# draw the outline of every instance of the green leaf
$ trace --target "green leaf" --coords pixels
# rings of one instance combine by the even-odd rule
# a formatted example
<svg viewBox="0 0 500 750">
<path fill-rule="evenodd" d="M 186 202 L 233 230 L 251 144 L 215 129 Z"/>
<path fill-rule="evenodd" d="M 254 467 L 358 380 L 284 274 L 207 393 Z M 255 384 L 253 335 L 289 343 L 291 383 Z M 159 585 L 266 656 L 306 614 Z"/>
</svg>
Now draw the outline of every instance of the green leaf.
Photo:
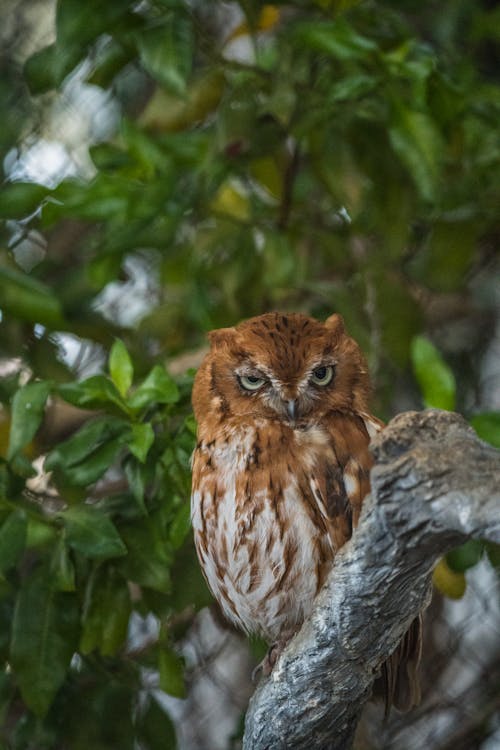
<svg viewBox="0 0 500 750">
<path fill-rule="evenodd" d="M 16 565 L 20 558 L 25 548 L 27 535 L 27 520 L 24 511 L 20 510 L 15 510 L 5 520 L 0 528 L 0 572 L 3 572 Z"/>
<path fill-rule="evenodd" d="M 437 198 L 438 187 L 445 150 L 445 145 L 439 131 L 430 116 L 423 112 L 410 109 L 400 102 L 396 102 L 394 106 L 394 110 L 389 131 L 389 135 L 392 146 L 401 161 L 405 165 L 423 200 L 433 201 Z"/>
<path fill-rule="evenodd" d="M 454 291 L 462 288 L 464 279 L 474 259 L 478 230 L 477 221 L 463 221 L 459 222 L 449 221 L 439 221 L 434 224 L 429 240 L 429 246 L 422 254 L 422 260 L 425 264 L 425 282 L 429 287 L 443 291 Z M 449 249 L 453 248 L 452 254 Z"/>
<path fill-rule="evenodd" d="M 491 564 L 494 568 L 500 570 L 500 544 L 492 542 L 486 542 L 485 547 L 486 553 Z"/>
<path fill-rule="evenodd" d="M 60 443 L 48 454 L 45 460 L 45 469 L 49 471 L 57 469 L 68 470 L 85 460 L 89 456 L 98 448 L 120 435 L 124 436 L 129 432 L 130 426 L 128 422 L 120 418 L 107 416 L 100 416 L 87 422 L 67 440 Z"/>
<path fill-rule="evenodd" d="M 415 336 L 412 342 L 411 351 L 413 368 L 416 379 L 420 387 L 425 406 L 447 410 L 454 410 L 456 389 L 454 375 L 439 352 L 429 340 L 422 336 Z"/>
<path fill-rule="evenodd" d="M 62 398 L 80 408 L 95 409 L 101 408 L 112 404 L 118 407 L 122 411 L 128 413 L 127 405 L 112 381 L 104 376 L 100 375 L 96 375 L 78 383 L 71 383 L 63 384 L 58 387 L 58 392 Z"/>
<path fill-rule="evenodd" d="M 52 586 L 55 591 L 71 592 L 76 590 L 75 573 L 75 569 L 70 555 L 70 551 L 66 543 L 63 535 L 61 535 L 52 555 L 50 565 Z"/>
<path fill-rule="evenodd" d="M 184 18 L 177 14 L 172 13 L 165 23 L 140 33 L 137 37 L 137 45 L 142 65 L 167 91 L 179 95 L 184 95 L 186 91 L 186 81 L 191 71 L 193 51 L 192 26 L 188 17 Z"/>
<path fill-rule="evenodd" d="M 31 93 L 35 95 L 48 91 L 58 85 L 58 80 L 59 76 L 58 71 L 57 51 L 55 43 L 47 46 L 31 55 L 25 63 L 23 73 Z"/>
<path fill-rule="evenodd" d="M 91 182 L 80 183 L 70 179 L 63 181 L 53 192 L 54 200 L 45 204 L 42 215 L 44 225 L 49 226 L 62 218 L 69 217 L 92 221 L 114 220 L 123 222 L 127 220 L 132 209 L 133 200 L 137 198 L 137 183 L 129 179 L 125 180 L 121 175 L 112 175 L 99 172 Z"/>
<path fill-rule="evenodd" d="M 94 52 L 93 69 L 88 79 L 88 83 L 98 86 L 104 90 L 111 86 L 116 75 L 137 55 L 133 45 L 120 43 L 116 39 L 110 38 Z M 93 154 L 91 159 L 95 160 Z M 91 147 L 91 151 L 96 147 Z"/>
<path fill-rule="evenodd" d="M 186 691 L 184 679 L 184 667 L 182 659 L 176 654 L 174 650 L 166 646 L 161 646 L 159 650 L 158 659 L 158 663 L 160 682 L 160 689 L 170 695 L 183 699 L 186 695 Z"/>
<path fill-rule="evenodd" d="M 376 290 L 378 315 L 380 319 L 381 336 L 383 348 L 397 365 L 403 368 L 408 367 L 410 356 L 410 343 L 414 335 L 421 329 L 420 312 L 418 306 L 401 283 L 401 282 L 380 270 L 379 274 L 372 276 L 372 282 Z M 351 314 L 348 310 L 351 306 L 349 294 L 345 301 L 346 307 L 343 314 L 347 316 Z M 362 336 L 364 331 L 360 330 L 357 336 Z"/>
<path fill-rule="evenodd" d="M 10 460 L 31 441 L 38 429 L 43 418 L 45 406 L 51 387 L 50 383 L 46 381 L 35 381 L 27 384 L 19 389 L 15 394 L 12 401 L 12 417 L 7 456 Z"/>
<path fill-rule="evenodd" d="M 125 435 L 108 441 L 100 446 L 82 462 L 74 465 L 63 472 L 66 480 L 70 484 L 76 487 L 84 487 L 94 483 L 112 466 L 126 441 Z"/>
<path fill-rule="evenodd" d="M 128 443 L 128 447 L 133 454 L 141 463 L 145 462 L 148 453 L 154 441 L 155 435 L 152 427 L 150 423 L 132 424 L 132 438 Z"/>
<path fill-rule="evenodd" d="M 111 349 L 109 360 L 109 369 L 111 378 L 113 382 L 122 396 L 126 395 L 132 383 L 133 379 L 134 370 L 132 362 L 124 343 L 120 340 L 116 339 Z"/>
<path fill-rule="evenodd" d="M 60 302 L 49 287 L 25 273 L 4 266 L 0 270 L 0 310 L 18 319 L 34 323 L 39 323 L 52 329 L 63 329 L 67 327 L 64 319 Z"/>
<path fill-rule="evenodd" d="M 57 539 L 57 532 L 52 523 L 49 523 L 46 519 L 40 520 L 34 517 L 30 517 L 28 520 L 26 547 L 29 549 L 35 549 L 39 550 L 56 543 Z"/>
<path fill-rule="evenodd" d="M 151 371 L 144 381 L 128 399 L 128 405 L 134 410 L 138 411 L 157 403 L 164 404 L 169 404 L 176 403 L 179 398 L 179 391 L 177 385 L 161 365 L 156 365 Z"/>
<path fill-rule="evenodd" d="M 500 448 L 500 412 L 486 412 L 472 416 L 470 422 L 476 431 L 479 437 L 497 448 Z"/>
<path fill-rule="evenodd" d="M 116 145 L 107 143 L 100 143 L 93 146 L 89 149 L 89 153 L 94 164 L 98 170 L 107 170 L 116 169 L 131 164 L 131 158 L 128 152 Z"/>
<path fill-rule="evenodd" d="M 295 35 L 300 44 L 317 52 L 324 53 L 342 61 L 363 60 L 374 55 L 378 49 L 377 44 L 373 41 L 355 31 L 344 19 L 340 18 L 334 22 L 306 22 L 298 24 L 295 28 Z"/>
<path fill-rule="evenodd" d="M 144 500 L 145 488 L 145 478 L 144 473 L 145 467 L 141 465 L 138 461 L 131 459 L 126 461 L 124 467 L 129 487 L 142 515 L 147 515 L 147 511 Z"/>
<path fill-rule="evenodd" d="M 104 4 L 101 0 L 86 0 L 85 4 L 77 0 L 59 0 L 57 7 L 56 21 L 57 43 L 61 49 L 84 51 L 86 45 L 103 33 L 109 33 L 129 12 L 130 3 L 125 0 L 110 0 Z"/>
<path fill-rule="evenodd" d="M 88 422 L 70 438 L 56 446 L 54 450 L 49 453 L 45 461 L 45 469 L 52 471 L 61 471 L 68 483 L 74 486 L 86 486 L 97 481 L 113 463 L 121 449 L 126 443 L 130 435 L 130 424 L 123 419 L 107 416 L 97 418 Z"/>
<path fill-rule="evenodd" d="M 174 724 L 166 712 L 158 703 L 151 693 L 148 697 L 147 707 L 143 714 L 137 717 L 135 726 L 137 727 L 141 744 L 145 741 L 146 747 L 150 750 L 176 750 L 177 744 L 175 729 Z"/>
<path fill-rule="evenodd" d="M 29 58 L 25 65 L 24 72 L 32 94 L 39 94 L 59 86 L 67 76 L 86 55 L 88 45 L 101 34 L 109 31 L 128 11 L 129 2 L 109 2 L 103 3 L 98 0 L 87 0 L 83 3 L 78 0 L 60 0 L 56 7 L 56 42 L 37 52 Z"/>
<path fill-rule="evenodd" d="M 174 549 L 179 549 L 183 543 L 190 530 L 191 524 L 191 518 L 189 502 L 183 502 L 178 509 L 170 528 L 170 540 Z"/>
<path fill-rule="evenodd" d="M 167 551 L 168 539 L 162 527 L 160 517 L 156 514 L 144 519 L 140 523 L 136 522 L 133 526 L 123 526 L 121 533 L 128 550 L 128 555 L 119 562 L 119 569 L 126 578 L 139 584 L 163 593 L 168 593 L 171 587 L 170 570 L 171 558 Z"/>
<path fill-rule="evenodd" d="M 21 453 L 18 453 L 14 455 L 9 464 L 9 468 L 13 474 L 24 479 L 28 479 L 36 476 L 36 471 L 33 466 L 31 460 Z"/>
<path fill-rule="evenodd" d="M 349 100 L 357 99 L 364 96 L 375 89 L 378 84 L 378 79 L 373 76 L 364 74 L 356 74 L 343 77 L 332 86 L 329 98 L 334 102 L 339 102 Z"/>
<path fill-rule="evenodd" d="M 80 649 L 83 654 L 88 654 L 97 649 L 104 656 L 115 656 L 126 640 L 131 607 L 130 597 L 126 581 L 112 568 L 107 567 L 104 571 L 96 571 L 95 575 L 89 580 L 83 617 L 83 627 L 80 645 Z"/>
<path fill-rule="evenodd" d="M 14 182 L 3 186 L 0 192 L 0 219 L 21 219 L 33 213 L 39 206 L 50 190 L 44 186 L 34 183 L 30 183 Z"/>
<path fill-rule="evenodd" d="M 10 651 L 10 663 L 23 698 L 28 707 L 37 715 L 44 717 L 64 679 L 77 644 L 79 629 L 79 614 L 76 595 L 56 592 L 51 588 L 50 575 L 46 570 L 40 570 L 28 580 L 23 583 L 17 597 L 12 626 L 12 637 Z"/>
<path fill-rule="evenodd" d="M 66 528 L 66 541 L 73 548 L 87 557 L 102 560 L 126 555 L 127 550 L 112 521 L 101 511 L 91 506 L 69 507 L 58 515 Z"/>
<path fill-rule="evenodd" d="M 191 435 L 196 437 L 198 428 L 196 420 L 193 413 L 186 417 L 184 421 L 184 425 L 188 431 Z"/>
<path fill-rule="evenodd" d="M 132 157 L 142 166 L 144 174 L 151 178 L 163 166 L 170 164 L 170 160 L 167 156 L 164 149 L 158 144 L 157 140 L 135 124 L 128 120 L 122 119 L 121 132 L 130 159 Z"/>
<path fill-rule="evenodd" d="M 480 560 L 483 554 L 484 548 L 484 544 L 481 540 L 470 539 L 465 543 L 447 553 L 446 560 L 450 568 L 456 572 L 463 572 L 477 564 Z"/>
</svg>

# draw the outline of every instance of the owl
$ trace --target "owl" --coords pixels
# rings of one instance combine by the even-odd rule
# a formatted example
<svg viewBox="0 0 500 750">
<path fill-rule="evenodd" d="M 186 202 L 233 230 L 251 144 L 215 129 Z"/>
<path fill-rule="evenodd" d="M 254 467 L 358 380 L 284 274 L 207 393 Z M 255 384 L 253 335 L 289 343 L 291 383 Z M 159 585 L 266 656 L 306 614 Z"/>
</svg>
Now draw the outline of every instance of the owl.
<svg viewBox="0 0 500 750">
<path fill-rule="evenodd" d="M 269 673 L 280 651 L 307 618 L 338 551 L 350 537 L 358 521 L 364 497 L 369 491 L 369 473 L 373 462 L 369 449 L 370 440 L 382 427 L 382 423 L 368 412 L 369 377 L 365 360 L 357 343 L 347 334 L 341 316 L 334 314 L 323 323 L 302 314 L 268 313 L 248 320 L 235 327 L 212 331 L 209 335 L 211 347 L 195 377 L 192 400 L 198 427 L 197 444 L 193 455 L 192 522 L 196 549 L 204 576 L 225 617 L 244 631 L 261 635 L 271 646 L 262 668 Z M 415 670 L 420 654 L 420 620 L 416 620 L 395 653 L 383 668 L 386 702 L 405 709 L 418 700 L 418 689 Z"/>
</svg>

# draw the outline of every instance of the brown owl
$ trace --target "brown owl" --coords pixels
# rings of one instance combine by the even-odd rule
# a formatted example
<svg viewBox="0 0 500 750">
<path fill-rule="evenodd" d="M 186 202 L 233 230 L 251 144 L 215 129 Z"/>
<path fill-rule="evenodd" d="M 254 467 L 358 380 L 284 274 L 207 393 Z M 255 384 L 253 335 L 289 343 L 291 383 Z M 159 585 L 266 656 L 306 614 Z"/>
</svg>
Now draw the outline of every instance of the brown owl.
<svg viewBox="0 0 500 750">
<path fill-rule="evenodd" d="M 196 376 L 193 392 L 193 406 L 198 425 L 198 440 L 193 459 L 192 517 L 197 553 L 208 584 L 227 618 L 248 633 L 258 633 L 272 645 L 264 667 L 271 669 L 277 654 L 310 614 L 315 598 L 331 568 L 337 550 L 350 538 L 369 487 L 369 472 L 373 462 L 368 448 L 371 437 L 383 427 L 381 422 L 369 414 L 368 399 L 370 387 L 366 363 L 358 344 L 346 333 L 341 316 L 334 314 L 323 323 L 302 314 L 269 313 L 248 320 L 235 327 L 210 332 L 211 347 Z M 420 620 L 416 620 L 395 654 L 384 667 L 386 701 L 406 709 L 419 699 L 415 668 L 420 656 Z"/>
</svg>

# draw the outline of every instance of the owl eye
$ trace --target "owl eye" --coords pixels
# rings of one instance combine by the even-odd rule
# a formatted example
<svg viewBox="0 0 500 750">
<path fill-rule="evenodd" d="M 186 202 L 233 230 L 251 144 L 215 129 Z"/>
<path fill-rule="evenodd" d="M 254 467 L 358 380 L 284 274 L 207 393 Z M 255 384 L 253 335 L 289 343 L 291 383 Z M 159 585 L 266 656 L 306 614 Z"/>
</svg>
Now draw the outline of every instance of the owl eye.
<svg viewBox="0 0 500 750">
<path fill-rule="evenodd" d="M 334 370 L 333 366 L 322 366 L 315 369 L 312 373 L 311 378 L 311 382 L 319 386 L 324 386 L 328 385 L 331 381 L 333 377 Z"/>
<path fill-rule="evenodd" d="M 261 388 L 264 383 L 265 383 L 265 379 L 257 376 L 251 375 L 239 375 L 239 381 L 243 388 L 250 391 L 255 391 Z"/>
</svg>

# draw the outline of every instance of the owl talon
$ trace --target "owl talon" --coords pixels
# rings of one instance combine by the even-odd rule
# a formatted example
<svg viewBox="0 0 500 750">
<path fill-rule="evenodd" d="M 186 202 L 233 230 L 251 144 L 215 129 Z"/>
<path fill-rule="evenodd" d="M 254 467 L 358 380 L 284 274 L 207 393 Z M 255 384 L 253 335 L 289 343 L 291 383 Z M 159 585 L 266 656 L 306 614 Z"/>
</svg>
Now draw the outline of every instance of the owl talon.
<svg viewBox="0 0 500 750">
<path fill-rule="evenodd" d="M 264 667 L 263 662 L 266 660 L 264 659 L 254 668 L 252 672 L 251 677 L 253 683 L 257 683 L 261 676 L 264 675 Z"/>
<path fill-rule="evenodd" d="M 252 672 L 252 681 L 256 682 L 261 676 L 266 677 L 270 675 L 275 665 L 278 658 L 281 654 L 287 644 L 288 640 L 281 639 L 270 646 L 266 655 L 262 661 L 258 664 Z"/>
</svg>

